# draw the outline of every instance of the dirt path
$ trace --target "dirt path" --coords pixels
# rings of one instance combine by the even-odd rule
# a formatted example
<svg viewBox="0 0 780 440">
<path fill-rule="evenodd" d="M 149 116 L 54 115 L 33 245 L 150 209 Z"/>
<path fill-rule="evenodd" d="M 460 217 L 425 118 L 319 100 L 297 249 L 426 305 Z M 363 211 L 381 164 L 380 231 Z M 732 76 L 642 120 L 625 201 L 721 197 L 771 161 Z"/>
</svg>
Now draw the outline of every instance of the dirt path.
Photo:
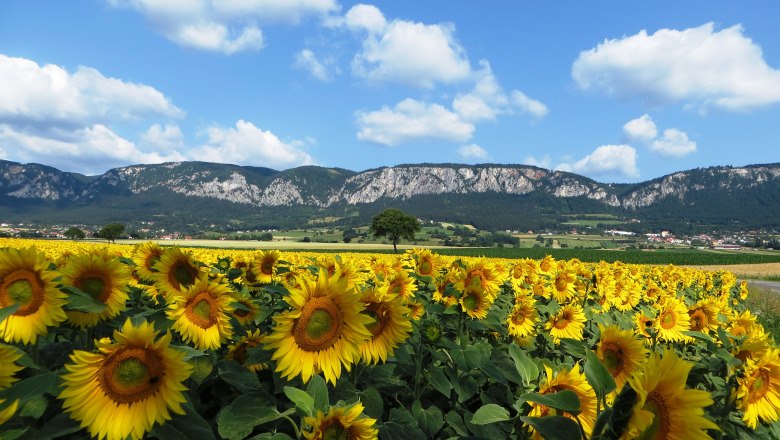
<svg viewBox="0 0 780 440">
<path fill-rule="evenodd" d="M 780 282 L 774 281 L 752 280 L 748 280 L 750 285 L 752 285 L 760 287 L 774 291 L 776 293 L 780 294 Z"/>
</svg>

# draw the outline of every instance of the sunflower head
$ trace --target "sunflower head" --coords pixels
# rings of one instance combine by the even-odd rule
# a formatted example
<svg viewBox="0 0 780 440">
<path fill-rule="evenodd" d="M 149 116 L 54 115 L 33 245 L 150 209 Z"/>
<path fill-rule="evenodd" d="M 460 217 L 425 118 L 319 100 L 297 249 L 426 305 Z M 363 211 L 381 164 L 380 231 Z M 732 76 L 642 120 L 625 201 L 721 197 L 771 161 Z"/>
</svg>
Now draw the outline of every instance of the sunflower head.
<svg viewBox="0 0 780 440">
<path fill-rule="evenodd" d="M 40 253 L 33 248 L 21 249 L 6 248 L 0 250 L 0 308 L 18 305 L 18 310 L 0 323 L 0 337 L 7 342 L 34 343 L 37 337 L 47 333 L 47 327 L 56 325 L 65 320 L 66 316 L 63 309 L 67 296 L 58 289 L 54 280 L 58 274 L 48 268 L 49 264 L 44 254 Z"/>
<path fill-rule="evenodd" d="M 153 267 L 158 271 L 154 273 L 154 279 L 159 290 L 165 294 L 167 300 L 171 300 L 176 296 L 194 284 L 201 276 L 200 268 L 191 255 L 192 254 L 184 253 L 179 247 L 173 247 L 164 251 L 159 260 Z"/>
<path fill-rule="evenodd" d="M 184 340 L 193 342 L 198 349 L 218 349 L 232 334 L 232 326 L 229 320 L 229 315 L 234 312 L 232 291 L 224 284 L 212 282 L 205 278 L 201 278 L 180 294 L 176 296 L 169 306 L 167 313 L 169 318 L 174 321 L 172 328 L 182 335 Z"/>
<path fill-rule="evenodd" d="M 568 304 L 563 306 L 555 315 L 551 316 L 546 325 L 546 328 L 550 333 L 555 343 L 559 343 L 561 338 L 569 338 L 579 340 L 583 340 L 583 332 L 586 319 L 583 309 L 578 305 Z"/>
<path fill-rule="evenodd" d="M 601 334 L 596 350 L 596 355 L 602 362 L 614 379 L 618 390 L 622 389 L 628 378 L 643 365 L 647 352 L 643 342 L 637 338 L 632 330 L 622 330 L 617 326 L 610 326 L 606 327 L 600 326 Z"/>
<path fill-rule="evenodd" d="M 763 356 L 755 360 L 751 359 L 747 361 L 744 373 L 738 380 L 739 386 L 737 392 L 738 402 L 737 406 L 743 413 L 743 420 L 748 427 L 755 429 L 759 421 L 766 423 L 772 423 L 780 420 L 780 349 L 774 348 L 765 351 Z"/>
<path fill-rule="evenodd" d="M 140 280 L 152 282 L 155 280 L 154 273 L 158 271 L 154 267 L 160 260 L 164 250 L 156 243 L 150 241 L 136 246 L 134 250 L 134 255 L 133 260 L 136 265 L 136 271 Z"/>
<path fill-rule="evenodd" d="M 319 410 L 316 417 L 307 417 L 303 420 L 309 427 L 301 433 L 305 438 L 311 440 L 328 440 L 332 439 L 357 440 L 370 440 L 377 439 L 378 435 L 378 430 L 372 426 L 376 423 L 375 419 L 360 416 L 364 408 L 360 402 L 348 407 L 332 407 L 325 415 Z"/>
<path fill-rule="evenodd" d="M 275 351 L 271 358 L 277 361 L 276 371 L 281 372 L 283 376 L 291 378 L 300 374 L 306 383 L 312 375 L 322 371 L 326 380 L 335 383 L 341 373 L 342 366 L 349 371 L 353 363 L 360 359 L 360 344 L 372 337 L 372 333 L 366 327 L 375 321 L 371 317 L 361 313 L 365 307 L 358 296 L 347 288 L 347 279 L 328 276 L 326 272 L 320 271 L 316 280 L 304 279 L 300 289 L 293 289 L 285 300 L 293 309 L 274 316 L 275 326 L 272 333 L 266 337 L 267 346 Z"/>
<path fill-rule="evenodd" d="M 113 340 L 107 338 L 97 341 L 98 353 L 94 353 L 77 350 L 70 357 L 71 363 L 65 366 L 67 373 L 62 377 L 64 381 L 59 397 L 63 402 L 63 409 L 94 437 L 113 439 L 141 438 L 150 431 L 154 423 L 163 423 L 171 418 L 170 412 L 185 414 L 182 405 L 186 399 L 182 392 L 187 389 L 182 383 L 191 375 L 192 367 L 183 360 L 184 353 L 169 347 L 171 337 L 169 333 L 157 339 L 157 335 L 152 324 L 145 322 L 135 327 L 129 318 L 121 328 L 114 331 Z"/>
<path fill-rule="evenodd" d="M 69 322 L 74 325 L 82 328 L 94 326 L 99 322 L 115 317 L 126 308 L 126 303 L 128 299 L 128 287 L 132 280 L 131 269 L 117 259 L 102 250 L 96 250 L 88 253 L 73 257 L 64 266 L 61 271 L 63 275 L 62 284 L 73 286 L 86 293 L 97 301 L 105 304 L 105 310 L 92 313 L 76 311 L 70 311 L 66 312 Z"/>
</svg>

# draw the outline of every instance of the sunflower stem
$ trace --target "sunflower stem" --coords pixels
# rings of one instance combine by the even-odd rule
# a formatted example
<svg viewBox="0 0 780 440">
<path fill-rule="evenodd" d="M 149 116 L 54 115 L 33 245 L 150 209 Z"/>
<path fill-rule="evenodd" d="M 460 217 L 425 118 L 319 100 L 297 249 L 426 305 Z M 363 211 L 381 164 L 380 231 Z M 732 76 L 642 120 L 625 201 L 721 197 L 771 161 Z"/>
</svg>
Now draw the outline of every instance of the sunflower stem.
<svg viewBox="0 0 780 440">
<path fill-rule="evenodd" d="M 297 423 L 287 415 L 282 415 L 282 418 L 287 420 L 293 426 L 295 433 L 295 438 L 301 439 L 301 428 L 299 428 Z"/>
</svg>

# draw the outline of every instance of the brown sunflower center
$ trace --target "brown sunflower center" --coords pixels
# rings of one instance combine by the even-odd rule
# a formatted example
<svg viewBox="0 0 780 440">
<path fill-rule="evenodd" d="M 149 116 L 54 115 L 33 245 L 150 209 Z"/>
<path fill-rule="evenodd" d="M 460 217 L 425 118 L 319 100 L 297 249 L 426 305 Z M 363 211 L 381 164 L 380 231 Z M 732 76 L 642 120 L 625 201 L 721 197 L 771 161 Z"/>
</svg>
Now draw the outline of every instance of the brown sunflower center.
<svg viewBox="0 0 780 440">
<path fill-rule="evenodd" d="M 243 318 L 249 315 L 251 311 L 241 308 L 236 308 L 233 313 L 239 318 Z M 243 304 L 249 309 L 249 305 L 243 302 L 240 303 Z"/>
<path fill-rule="evenodd" d="M 555 318 L 553 326 L 557 329 L 563 329 L 567 327 L 573 319 L 572 312 L 569 310 L 565 310 L 561 315 Z"/>
<path fill-rule="evenodd" d="M 216 301 L 206 292 L 201 292 L 194 297 L 188 302 L 184 312 L 190 322 L 204 329 L 209 328 L 217 322 L 217 315 L 218 313 Z"/>
<path fill-rule="evenodd" d="M 193 284 L 196 279 L 197 269 L 187 262 L 185 261 L 177 261 L 172 267 L 169 274 L 169 282 L 177 288 L 186 288 Z"/>
<path fill-rule="evenodd" d="M 750 404 L 764 397 L 768 391 L 771 379 L 767 370 L 762 368 L 753 377 L 749 387 L 750 392 L 748 397 Z"/>
<path fill-rule="evenodd" d="M 690 314 L 691 331 L 700 331 L 706 329 L 708 326 L 708 320 L 706 315 L 702 309 L 697 309 Z"/>
<path fill-rule="evenodd" d="M 624 368 L 625 358 L 622 348 L 613 342 L 604 342 L 601 347 L 603 359 L 602 360 L 605 366 L 612 376 L 616 376 L 622 372 Z"/>
<path fill-rule="evenodd" d="M 390 321 L 390 316 L 385 306 L 380 303 L 371 303 L 366 305 L 365 313 L 373 319 L 372 323 L 366 325 L 366 327 L 373 335 L 374 339 L 381 334 Z"/>
<path fill-rule="evenodd" d="M 566 291 L 568 287 L 568 283 L 567 279 L 563 276 L 558 276 L 556 279 L 555 283 L 555 287 L 558 292 L 564 292 Z"/>
<path fill-rule="evenodd" d="M 475 289 L 480 289 L 483 287 L 482 280 L 482 273 L 478 271 L 470 273 L 470 279 L 468 285 L 465 287 Z"/>
<path fill-rule="evenodd" d="M 462 299 L 462 303 L 465 310 L 471 311 L 475 311 L 479 308 L 481 303 L 479 295 L 473 292 L 466 292 Z"/>
<path fill-rule="evenodd" d="M 300 317 L 296 320 L 292 331 L 297 344 L 303 351 L 316 352 L 331 347 L 340 337 L 344 321 L 342 310 L 333 300 L 327 297 L 313 297 L 303 306 Z"/>
<path fill-rule="evenodd" d="M 136 402 L 156 393 L 160 387 L 165 373 L 165 368 L 162 358 L 155 350 L 143 347 L 125 347 L 120 349 L 106 358 L 98 373 L 98 380 L 101 388 L 106 395 L 115 402 L 122 404 Z"/>
<path fill-rule="evenodd" d="M 265 275 L 273 275 L 273 261 L 268 260 L 264 260 L 266 261 L 263 261 L 260 268 L 261 268 L 261 273 Z"/>
<path fill-rule="evenodd" d="M 19 304 L 19 309 L 13 314 L 16 316 L 26 316 L 34 313 L 42 306 L 44 299 L 44 291 L 42 282 L 35 272 L 25 269 L 19 269 L 12 272 L 3 279 L 0 285 L 0 303 L 4 308 L 15 304 Z"/>
<path fill-rule="evenodd" d="M 322 440 L 349 440 L 351 436 L 350 430 L 345 428 L 339 421 L 332 419 L 322 425 L 320 428 L 322 432 Z"/>
<path fill-rule="evenodd" d="M 664 440 L 668 439 L 671 428 L 670 423 L 670 408 L 664 397 L 655 390 L 648 394 L 643 408 L 654 415 L 652 424 L 645 429 L 638 438 L 645 440 L 653 439 Z"/>
<path fill-rule="evenodd" d="M 161 252 L 154 251 L 154 252 L 149 253 L 146 257 L 144 261 L 144 265 L 146 269 L 152 272 L 159 272 L 155 269 L 155 265 L 160 261 Z"/>
<path fill-rule="evenodd" d="M 430 275 L 432 271 L 432 267 L 430 262 L 427 260 L 422 260 L 419 266 L 419 267 L 418 271 L 420 275 L 426 276 Z"/>
<path fill-rule="evenodd" d="M 676 323 L 676 317 L 674 311 L 667 310 L 662 313 L 660 320 L 661 327 L 668 330 L 674 327 Z"/>
<path fill-rule="evenodd" d="M 89 295 L 94 299 L 101 302 L 106 302 L 108 298 L 108 294 L 107 283 L 103 275 L 101 274 L 88 273 L 77 280 L 74 284 L 81 290 Z"/>
<path fill-rule="evenodd" d="M 520 325 L 524 323 L 526 321 L 527 317 L 527 311 L 521 308 L 515 311 L 512 316 L 512 323 L 516 325 Z"/>
</svg>

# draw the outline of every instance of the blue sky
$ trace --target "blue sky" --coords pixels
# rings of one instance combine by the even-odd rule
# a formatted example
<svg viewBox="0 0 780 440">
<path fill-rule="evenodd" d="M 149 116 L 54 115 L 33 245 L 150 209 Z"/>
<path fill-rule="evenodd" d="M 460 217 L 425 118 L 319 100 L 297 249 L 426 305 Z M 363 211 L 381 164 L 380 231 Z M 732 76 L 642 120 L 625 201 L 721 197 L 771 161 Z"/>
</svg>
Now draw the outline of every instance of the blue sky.
<svg viewBox="0 0 780 440">
<path fill-rule="evenodd" d="M 780 1 L 649 1 L 549 2 L 397 1 L 358 3 L 329 0 L 33 0 L 0 2 L 0 159 L 41 163 L 69 171 L 96 175 L 116 166 L 184 160 L 200 160 L 285 169 L 310 163 L 359 170 L 405 163 L 524 163 L 576 172 L 604 182 L 635 182 L 695 167 L 779 162 L 780 154 Z"/>
</svg>

